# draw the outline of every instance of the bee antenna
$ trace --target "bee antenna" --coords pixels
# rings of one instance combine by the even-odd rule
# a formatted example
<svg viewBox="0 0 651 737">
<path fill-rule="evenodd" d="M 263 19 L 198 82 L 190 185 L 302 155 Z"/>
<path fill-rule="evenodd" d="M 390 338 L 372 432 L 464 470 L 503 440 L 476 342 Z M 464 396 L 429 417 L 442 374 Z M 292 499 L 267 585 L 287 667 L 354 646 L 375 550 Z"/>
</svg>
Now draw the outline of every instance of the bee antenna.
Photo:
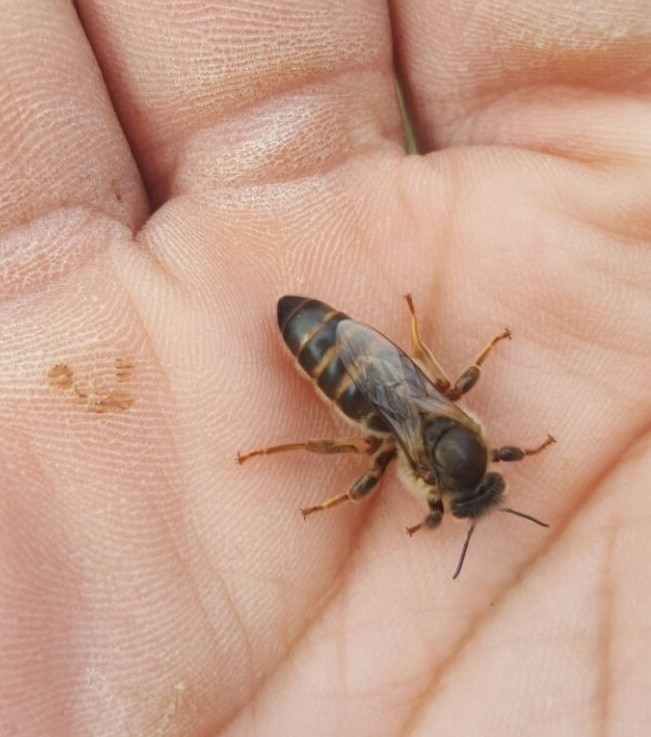
<svg viewBox="0 0 651 737">
<path fill-rule="evenodd" d="M 475 528 L 476 524 L 477 523 L 473 523 L 468 530 L 467 534 L 462 550 L 456 570 L 453 576 L 453 580 L 457 579 L 461 571 L 466 555 L 470 540 Z"/>
<path fill-rule="evenodd" d="M 500 511 L 510 513 L 528 520 L 533 522 L 543 527 L 548 527 L 551 526 L 547 523 L 543 522 L 532 516 L 522 512 L 509 508 L 499 507 Z"/>
</svg>

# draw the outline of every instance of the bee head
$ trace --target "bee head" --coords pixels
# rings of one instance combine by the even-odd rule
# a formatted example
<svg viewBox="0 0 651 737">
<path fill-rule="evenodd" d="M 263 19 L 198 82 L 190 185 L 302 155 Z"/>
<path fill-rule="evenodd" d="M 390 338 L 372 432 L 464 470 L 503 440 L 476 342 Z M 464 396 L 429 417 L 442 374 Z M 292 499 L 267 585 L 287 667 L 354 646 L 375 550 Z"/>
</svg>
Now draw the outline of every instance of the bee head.
<svg viewBox="0 0 651 737">
<path fill-rule="evenodd" d="M 466 491 L 453 499 L 451 503 L 451 513 L 458 518 L 476 519 L 491 509 L 498 506 L 504 493 L 505 487 L 504 479 L 499 473 L 490 472 L 485 474 L 478 486 L 471 491 Z"/>
</svg>

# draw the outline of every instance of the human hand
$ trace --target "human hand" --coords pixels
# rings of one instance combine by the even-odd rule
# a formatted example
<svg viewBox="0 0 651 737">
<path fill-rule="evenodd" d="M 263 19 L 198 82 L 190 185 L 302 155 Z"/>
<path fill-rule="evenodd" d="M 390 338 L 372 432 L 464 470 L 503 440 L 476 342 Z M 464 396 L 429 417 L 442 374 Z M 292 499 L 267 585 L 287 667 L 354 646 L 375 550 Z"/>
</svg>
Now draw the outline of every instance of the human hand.
<svg viewBox="0 0 651 737">
<path fill-rule="evenodd" d="M 647 3 L 533 4 L 395 3 L 390 11 L 377 3 L 185 4 L 82 2 L 72 5 L 19 0 L 4 4 L 0 119 L 2 241 L 0 566 L 0 735 L 353 735 L 637 733 L 649 720 L 648 537 L 650 449 L 649 212 L 650 191 L 649 22 Z M 391 476 L 370 499 L 301 521 L 299 507 L 343 490 L 358 471 L 356 460 L 291 454 L 235 465 L 237 450 L 338 433 L 342 426 L 293 369 L 275 324 L 275 300 L 285 292 L 316 296 L 373 325 L 407 348 L 406 290 L 414 294 L 426 339 L 450 373 L 461 371 L 482 343 L 508 324 L 515 340 L 496 348 L 467 404 L 483 418 L 494 445 L 537 443 L 552 431 L 559 443 L 541 455 L 505 469 L 514 506 L 551 522 L 550 531 L 496 513 L 480 523 L 460 580 L 451 581 L 465 529 L 451 523 L 410 540 L 403 531 L 423 513 Z M 391 38 L 424 155 L 406 157 L 392 75 Z"/>
</svg>

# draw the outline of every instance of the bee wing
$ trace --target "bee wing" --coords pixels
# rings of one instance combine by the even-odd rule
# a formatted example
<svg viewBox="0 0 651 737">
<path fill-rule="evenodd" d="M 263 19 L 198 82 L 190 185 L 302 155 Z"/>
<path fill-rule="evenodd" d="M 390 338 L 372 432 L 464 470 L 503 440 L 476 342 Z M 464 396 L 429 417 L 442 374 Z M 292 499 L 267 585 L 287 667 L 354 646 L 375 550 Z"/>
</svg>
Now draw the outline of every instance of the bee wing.
<svg viewBox="0 0 651 737">
<path fill-rule="evenodd" d="M 342 362 L 356 387 L 369 401 L 392 429 L 412 459 L 417 460 L 421 457 L 423 443 L 422 414 L 437 414 L 461 421 L 465 420 L 465 414 L 441 393 L 436 388 L 416 364 L 400 349 L 385 337 L 370 327 L 351 320 L 344 320 L 338 325 L 336 336 Z"/>
</svg>

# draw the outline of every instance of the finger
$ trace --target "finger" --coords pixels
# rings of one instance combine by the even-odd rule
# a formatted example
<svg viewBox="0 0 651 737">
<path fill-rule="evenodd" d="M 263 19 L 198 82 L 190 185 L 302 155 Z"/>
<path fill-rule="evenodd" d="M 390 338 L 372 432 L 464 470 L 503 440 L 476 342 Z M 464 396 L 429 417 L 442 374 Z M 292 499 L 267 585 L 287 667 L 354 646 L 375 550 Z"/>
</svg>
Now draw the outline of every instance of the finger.
<svg viewBox="0 0 651 737">
<path fill-rule="evenodd" d="M 146 205 L 137 169 L 115 115 L 100 73 L 72 5 L 65 2 L 52 3 L 45 0 L 10 0 L 3 4 L 3 42 L 0 46 L 0 67 L 3 71 L 3 82 L 0 86 L 0 227 L 7 229 L 47 213 L 54 208 L 84 208 L 79 217 L 88 218 L 88 209 L 108 215 L 133 228 L 144 218 Z"/>
<path fill-rule="evenodd" d="M 651 20 L 645 0 L 631 0 L 623 4 L 582 2 L 569 5 L 559 0 L 542 4 L 531 1 L 514 4 L 496 0 L 478 5 L 472 2 L 450 3 L 411 0 L 405 3 L 394 3 L 396 54 L 423 150 L 451 145 L 498 142 L 535 145 L 536 139 L 552 138 L 555 146 L 562 147 L 604 124 L 604 117 L 594 108 L 580 119 L 567 115 L 567 107 L 582 107 L 590 93 L 606 98 L 613 94 L 628 96 L 647 88 L 651 61 L 649 34 Z M 539 102 L 558 111 L 553 122 L 540 116 Z M 625 144 L 618 135 L 618 145 Z"/>
<path fill-rule="evenodd" d="M 316 0 L 286 1 L 266 7 L 237 1 L 208 4 L 199 0 L 183 3 L 179 11 L 171 14 L 167 5 L 151 0 L 134 3 L 80 1 L 80 13 L 122 121 L 156 202 L 178 191 L 284 180 L 331 169 L 348 156 L 384 145 L 387 139 L 402 146 L 402 134 L 394 90 L 387 9 L 372 0 L 332 4 Z"/>
</svg>

